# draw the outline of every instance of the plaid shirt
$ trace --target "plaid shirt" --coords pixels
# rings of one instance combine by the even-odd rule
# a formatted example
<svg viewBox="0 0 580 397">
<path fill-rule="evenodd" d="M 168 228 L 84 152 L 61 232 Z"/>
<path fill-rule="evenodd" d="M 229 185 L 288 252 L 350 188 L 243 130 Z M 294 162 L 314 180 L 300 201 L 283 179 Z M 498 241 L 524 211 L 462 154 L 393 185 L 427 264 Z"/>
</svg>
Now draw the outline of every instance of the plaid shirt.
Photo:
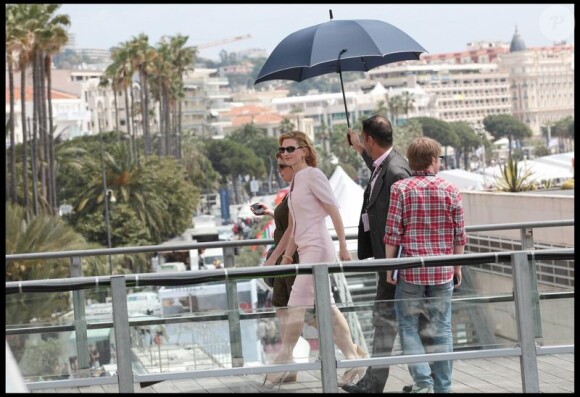
<svg viewBox="0 0 580 397">
<path fill-rule="evenodd" d="M 443 179 L 430 172 L 424 171 L 414 171 L 411 177 L 396 182 L 392 185 L 390 197 L 390 204 L 385 231 L 384 243 L 393 246 L 403 246 L 401 257 L 415 257 L 445 255 L 453 254 L 454 247 L 465 245 L 466 241 L 461 194 L 456 187 Z M 399 275 L 405 282 L 422 285 L 437 285 L 451 281 L 454 273 L 453 266 L 440 266 L 436 267 L 415 268 L 399 270 Z"/>
</svg>

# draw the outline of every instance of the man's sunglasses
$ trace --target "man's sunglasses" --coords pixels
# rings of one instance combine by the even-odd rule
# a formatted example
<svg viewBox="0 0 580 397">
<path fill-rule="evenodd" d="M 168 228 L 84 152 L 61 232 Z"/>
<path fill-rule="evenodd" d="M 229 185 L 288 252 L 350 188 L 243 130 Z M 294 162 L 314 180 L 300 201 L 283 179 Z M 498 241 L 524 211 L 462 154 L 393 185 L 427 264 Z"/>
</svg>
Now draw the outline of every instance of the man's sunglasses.
<svg viewBox="0 0 580 397">
<path fill-rule="evenodd" d="M 278 164 L 277 166 L 279 170 L 282 170 L 291 166 L 284 164 Z"/>
<path fill-rule="evenodd" d="M 287 147 L 280 147 L 278 148 L 278 152 L 281 154 L 283 154 L 285 151 L 289 153 L 293 153 L 296 149 L 303 148 L 303 146 L 299 146 L 297 147 L 293 146 L 289 146 Z"/>
</svg>

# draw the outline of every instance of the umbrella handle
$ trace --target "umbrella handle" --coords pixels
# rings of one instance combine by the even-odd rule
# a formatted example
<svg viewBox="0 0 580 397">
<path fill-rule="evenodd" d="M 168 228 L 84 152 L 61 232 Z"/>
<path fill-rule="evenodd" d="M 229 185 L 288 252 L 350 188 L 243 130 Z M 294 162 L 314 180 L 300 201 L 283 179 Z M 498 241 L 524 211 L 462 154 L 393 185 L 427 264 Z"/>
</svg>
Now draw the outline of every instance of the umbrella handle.
<svg viewBox="0 0 580 397">
<path fill-rule="evenodd" d="M 342 54 L 346 52 L 348 50 L 344 49 L 339 53 L 338 58 L 338 71 L 340 79 L 342 95 L 343 95 L 343 99 L 345 110 L 347 122 L 347 126 L 349 130 L 350 128 L 349 114 L 348 112 L 346 99 L 345 94 L 341 69 L 340 63 Z M 350 146 L 352 146 L 352 141 L 351 143 L 350 137 L 347 132 L 347 139 Z"/>
</svg>

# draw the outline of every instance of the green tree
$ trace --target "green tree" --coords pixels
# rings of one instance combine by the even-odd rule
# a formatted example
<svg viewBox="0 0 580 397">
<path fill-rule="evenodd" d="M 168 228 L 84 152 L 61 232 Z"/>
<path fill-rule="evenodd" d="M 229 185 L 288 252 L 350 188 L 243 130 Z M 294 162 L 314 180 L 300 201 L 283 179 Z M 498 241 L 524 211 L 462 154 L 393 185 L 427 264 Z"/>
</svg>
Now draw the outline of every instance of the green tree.
<svg viewBox="0 0 580 397">
<path fill-rule="evenodd" d="M 89 243 L 78 233 L 57 216 L 42 213 L 32 216 L 27 220 L 25 208 L 19 206 L 6 203 L 6 218 L 5 241 L 7 254 L 79 250 L 84 249 L 101 248 L 97 245 Z M 28 324 L 33 317 L 43 321 L 50 321 L 52 315 L 59 307 L 62 311 L 69 306 L 69 292 L 57 292 L 55 293 L 23 294 L 12 294 L 6 296 L 6 324 Z M 11 261 L 6 264 L 6 281 L 38 280 L 70 277 L 70 264 L 68 259 L 63 258 L 55 259 L 37 259 L 22 261 Z M 83 262 L 90 263 L 93 270 L 103 271 L 105 263 L 102 258 L 97 257 L 83 258 Z"/>
<path fill-rule="evenodd" d="M 566 142 L 565 146 L 570 148 L 570 141 L 574 139 L 574 119 L 570 116 L 559 120 L 555 123 L 551 129 L 551 136 L 556 137 L 560 139 L 564 142 Z"/>
<path fill-rule="evenodd" d="M 533 152 L 536 157 L 541 157 L 545 156 L 550 155 L 550 151 L 548 147 L 546 146 L 544 142 L 535 142 Z"/>
<path fill-rule="evenodd" d="M 60 50 L 67 40 L 66 27 L 71 24 L 68 15 L 56 14 L 60 6 L 59 4 L 18 4 L 7 6 L 7 34 L 6 38 L 9 74 L 17 56 L 21 75 L 21 101 L 23 106 L 25 101 L 26 71 L 28 65 L 32 71 L 33 97 L 33 129 L 30 133 L 32 140 L 33 147 L 31 159 L 33 193 L 32 212 L 37 215 L 40 210 L 54 211 L 56 207 L 56 188 L 54 180 L 54 139 L 52 121 L 52 113 L 50 91 L 51 80 L 50 71 L 50 63 L 51 55 Z M 25 185 L 27 182 L 27 166 L 24 162 L 22 168 Z M 24 110 L 22 116 L 23 125 L 27 124 Z M 14 190 L 14 175 L 11 183 L 8 187 Z M 12 92 L 11 105 L 14 101 L 14 92 Z M 14 161 L 10 168 L 14 174 Z M 23 131 L 26 140 L 26 127 Z M 25 156 L 22 161 L 27 161 Z M 25 187 L 24 192 L 29 192 Z M 9 120 L 13 121 L 13 115 Z M 8 174 L 6 180 L 10 180 Z"/>
<path fill-rule="evenodd" d="M 295 130 L 295 125 L 291 122 L 289 118 L 285 117 L 284 117 L 279 127 L 281 133 L 287 132 Z"/>
<path fill-rule="evenodd" d="M 330 139 L 331 133 L 328 128 L 325 122 L 322 120 L 320 127 L 315 133 L 315 145 L 318 155 L 318 167 L 327 175 L 331 175 L 333 171 L 334 167 L 332 163 L 332 155 L 330 151 Z"/>
<path fill-rule="evenodd" d="M 10 136 L 10 167 L 6 170 L 11 172 L 6 177 L 6 199 L 10 198 L 14 205 L 17 201 L 17 186 L 16 163 L 15 120 L 15 100 L 14 77 L 14 71 L 16 63 L 16 58 L 21 45 L 21 41 L 20 37 L 22 34 L 17 22 L 17 10 L 14 5 L 8 5 L 6 9 L 6 60 L 9 84 L 9 116 L 7 128 Z"/>
<path fill-rule="evenodd" d="M 348 145 L 346 137 L 347 135 L 347 125 L 339 125 L 332 128 L 330 135 L 330 139 L 332 151 L 332 155 L 338 160 L 338 163 L 352 179 L 357 179 L 357 171 L 362 165 L 362 160 L 359 154 Z M 332 166 L 330 174 L 329 172 L 321 168 L 329 178 L 336 167 Z M 360 127 L 358 129 L 360 132 Z"/>
<path fill-rule="evenodd" d="M 458 136 L 452 128 L 449 123 L 439 119 L 428 117 L 418 117 L 410 119 L 419 121 L 422 127 L 423 133 L 424 136 L 429 137 L 439 142 L 444 148 L 445 157 L 447 158 L 448 151 L 446 147 L 450 146 L 456 148 L 461 144 Z M 445 158 L 445 165 L 447 167 L 447 162 Z"/>
<path fill-rule="evenodd" d="M 233 141 L 239 143 L 243 144 L 247 144 L 257 138 L 266 136 L 266 130 L 257 126 L 253 123 L 248 123 L 237 129 L 233 131 L 229 138 Z"/>
<path fill-rule="evenodd" d="M 208 157 L 202 139 L 192 134 L 185 134 L 182 147 L 183 151 L 183 156 L 180 163 L 185 167 L 187 180 L 194 186 L 198 186 L 204 194 L 208 194 L 219 189 L 219 180 L 220 176 L 213 167 L 211 162 Z"/>
<path fill-rule="evenodd" d="M 199 190 L 188 181 L 184 167 L 174 159 L 157 157 L 153 155 L 146 158 L 140 166 L 130 155 L 130 151 L 126 144 L 118 142 L 115 133 L 103 134 L 104 148 L 104 163 L 107 188 L 113 191 L 117 201 L 110 209 L 112 236 L 120 238 L 115 242 L 131 244 L 143 243 L 147 237 L 150 244 L 157 244 L 181 234 L 189 224 L 199 199 Z M 76 142 L 77 146 L 84 145 L 87 153 L 81 160 L 81 164 L 74 167 L 68 167 L 62 178 L 70 182 L 64 182 L 68 196 L 65 200 L 74 206 L 74 213 L 67 218 L 74 226 L 90 233 L 91 239 L 101 229 L 100 237 L 97 241 L 103 243 L 107 242 L 104 218 L 104 202 L 105 194 L 103 187 L 98 137 L 84 137 Z M 117 234 L 115 230 L 123 227 L 144 228 L 146 232 L 125 235 Z M 121 212 L 115 213 L 115 208 L 126 210 L 121 204 L 125 204 L 133 211 L 132 215 Z M 71 179 L 82 184 L 75 186 Z M 133 235 L 138 241 L 130 240 Z M 99 221 L 96 225 L 92 221 Z"/>
<path fill-rule="evenodd" d="M 481 142 L 478 136 L 474 130 L 466 122 L 460 121 L 458 122 L 453 122 L 449 123 L 451 127 L 457 136 L 459 140 L 459 144 L 455 154 L 457 163 L 459 164 L 460 157 L 463 155 L 464 165 L 464 169 L 469 170 L 469 156 L 473 150 L 479 146 Z"/>
<path fill-rule="evenodd" d="M 384 100 L 378 100 L 376 104 L 376 108 L 374 109 L 373 114 L 380 115 L 386 117 L 388 117 L 388 113 L 387 102 Z"/>
<path fill-rule="evenodd" d="M 393 126 L 399 125 L 398 124 L 399 115 L 403 109 L 403 102 L 401 96 L 395 96 L 388 98 L 387 103 L 388 108 L 390 116 L 391 116 L 391 122 Z"/>
<path fill-rule="evenodd" d="M 514 139 L 518 141 L 532 136 L 532 131 L 528 126 L 513 116 L 506 114 L 502 114 L 498 115 L 492 115 L 486 116 L 483 120 L 484 129 L 489 132 L 495 139 L 506 137 L 508 138 L 508 157 L 512 157 L 512 142 Z"/>
<path fill-rule="evenodd" d="M 405 113 L 407 120 L 409 117 L 409 112 L 415 109 L 415 102 L 414 95 L 408 91 L 403 91 L 401 95 L 401 99 L 402 105 L 401 109 Z"/>
<path fill-rule="evenodd" d="M 407 157 L 407 150 L 413 139 L 423 136 L 423 132 L 421 123 L 415 119 L 411 119 L 402 126 L 393 128 L 393 142 L 394 146 L 403 156 Z"/>
<path fill-rule="evenodd" d="M 225 187 L 230 180 L 234 186 L 235 203 L 242 203 L 240 191 L 239 182 L 242 177 L 247 175 L 256 177 L 258 179 L 265 177 L 265 169 L 263 160 L 258 158 L 252 149 L 245 145 L 238 143 L 232 139 L 226 139 L 222 140 L 211 140 L 206 142 L 206 147 L 208 155 L 213 167 L 221 176 L 221 182 Z"/>
<path fill-rule="evenodd" d="M 52 81 L 51 77 L 52 61 L 52 56 L 61 51 L 68 41 L 68 35 L 67 31 L 70 24 L 70 19 L 68 15 L 55 14 L 60 5 L 53 8 L 47 5 L 46 11 L 49 15 L 49 19 L 40 35 L 40 40 L 42 44 L 44 67 L 44 77 L 46 80 L 46 87 L 48 114 L 47 116 L 48 134 L 48 145 L 46 158 L 48 159 L 46 182 L 48 184 L 47 193 L 48 202 L 51 207 L 52 211 L 56 213 L 58 205 L 57 201 L 55 165 L 55 153 L 54 132 L 56 127 L 53 122 L 52 97 Z"/>
<path fill-rule="evenodd" d="M 149 111 L 148 77 L 152 62 L 156 55 L 156 53 L 149 43 L 147 34 L 141 33 L 137 37 L 133 37 L 126 45 L 127 56 L 127 60 L 130 64 L 131 70 L 138 72 L 140 88 L 139 92 L 140 96 L 141 116 L 141 122 L 145 147 L 145 154 L 148 155 L 151 151 L 150 143 L 151 139 L 150 124 L 148 119 Z"/>
<path fill-rule="evenodd" d="M 104 74 L 106 78 L 111 79 L 111 84 L 116 96 L 118 92 L 124 93 L 123 94 L 125 105 L 125 122 L 128 135 L 131 137 L 135 156 L 137 154 L 136 145 L 136 136 L 131 121 L 131 108 L 129 104 L 129 89 L 131 85 L 133 72 L 131 66 L 130 49 L 129 44 L 126 42 L 120 44 L 112 49 L 111 53 L 112 63 L 105 69 Z M 146 155 L 148 153 L 146 149 L 145 151 Z M 116 116 L 118 120 L 120 116 Z"/>
</svg>

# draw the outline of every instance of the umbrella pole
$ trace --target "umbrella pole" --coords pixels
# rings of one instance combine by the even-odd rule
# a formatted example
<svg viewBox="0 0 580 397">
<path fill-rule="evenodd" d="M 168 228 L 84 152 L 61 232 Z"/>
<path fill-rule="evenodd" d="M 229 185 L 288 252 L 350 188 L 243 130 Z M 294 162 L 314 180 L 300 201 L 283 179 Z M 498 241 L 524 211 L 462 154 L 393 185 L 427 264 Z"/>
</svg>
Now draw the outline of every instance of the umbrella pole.
<svg viewBox="0 0 580 397">
<path fill-rule="evenodd" d="M 347 107 L 347 105 L 343 83 L 343 81 L 340 63 L 341 58 L 342 54 L 346 52 L 348 50 L 344 49 L 339 53 L 338 58 L 338 71 L 340 79 L 341 88 L 345 110 L 347 122 L 347 126 L 349 130 L 350 128 L 349 115 Z M 353 146 L 352 145 L 350 138 L 350 137 L 347 132 L 347 137 L 349 145 Z"/>
<path fill-rule="evenodd" d="M 348 128 L 350 129 L 349 115 L 348 112 L 344 89 L 343 84 L 342 74 L 340 70 L 339 69 L 339 74 L 343 99 L 346 114 L 347 124 Z"/>
</svg>

